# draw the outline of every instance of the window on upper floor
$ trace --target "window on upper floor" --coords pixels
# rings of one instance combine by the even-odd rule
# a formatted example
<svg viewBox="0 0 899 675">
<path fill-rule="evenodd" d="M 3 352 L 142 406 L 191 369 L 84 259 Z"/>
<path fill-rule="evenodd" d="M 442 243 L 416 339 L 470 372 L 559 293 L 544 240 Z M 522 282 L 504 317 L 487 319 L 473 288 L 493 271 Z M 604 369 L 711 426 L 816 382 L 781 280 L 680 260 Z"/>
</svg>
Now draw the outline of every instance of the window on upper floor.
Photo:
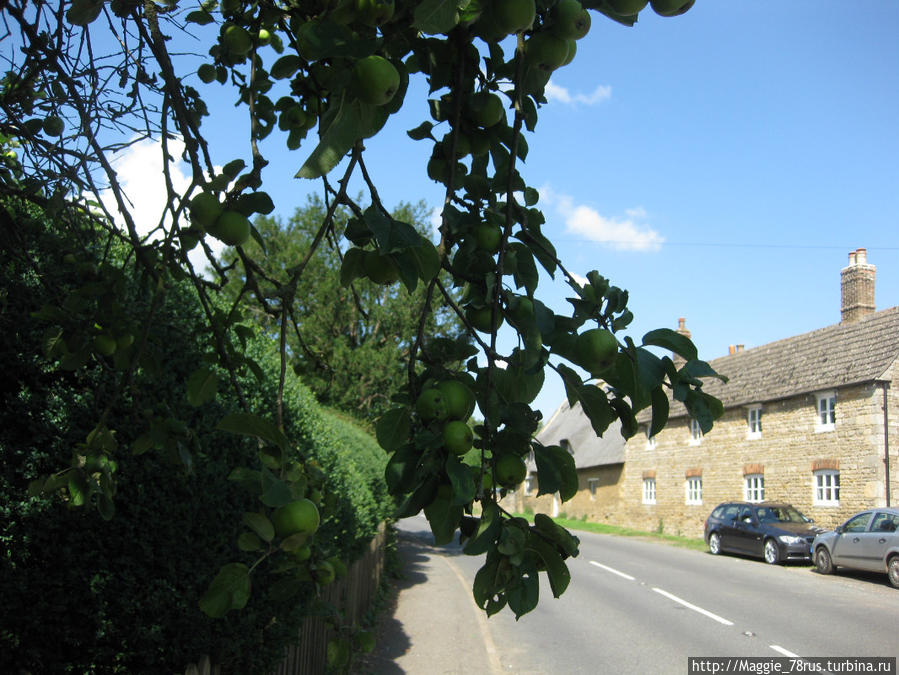
<svg viewBox="0 0 899 675">
<path fill-rule="evenodd" d="M 765 496 L 764 481 L 764 474 L 749 474 L 744 476 L 744 500 L 750 502 L 759 502 L 764 501 Z"/>
<path fill-rule="evenodd" d="M 685 488 L 685 503 L 688 505 L 702 505 L 702 476 L 693 476 L 686 479 Z"/>
<path fill-rule="evenodd" d="M 694 418 L 690 418 L 690 445 L 700 445 L 703 435 L 699 421 Z"/>
<path fill-rule="evenodd" d="M 747 439 L 757 439 L 762 437 L 762 406 L 753 406 L 747 409 L 747 422 L 748 424 Z"/>
<path fill-rule="evenodd" d="M 840 501 L 840 472 L 837 470 L 818 470 L 813 472 L 813 504 L 819 506 L 839 506 Z"/>
<path fill-rule="evenodd" d="M 816 406 L 817 414 L 815 430 L 817 432 L 833 431 L 835 427 L 835 413 L 836 393 L 832 391 L 820 393 L 816 395 Z"/>
<path fill-rule="evenodd" d="M 642 504 L 656 504 L 656 482 L 655 478 L 643 478 L 643 487 Z"/>
<path fill-rule="evenodd" d="M 647 449 L 654 449 L 657 447 L 657 443 L 656 436 L 650 434 L 650 430 L 647 425 L 646 432 L 646 445 Z"/>
</svg>

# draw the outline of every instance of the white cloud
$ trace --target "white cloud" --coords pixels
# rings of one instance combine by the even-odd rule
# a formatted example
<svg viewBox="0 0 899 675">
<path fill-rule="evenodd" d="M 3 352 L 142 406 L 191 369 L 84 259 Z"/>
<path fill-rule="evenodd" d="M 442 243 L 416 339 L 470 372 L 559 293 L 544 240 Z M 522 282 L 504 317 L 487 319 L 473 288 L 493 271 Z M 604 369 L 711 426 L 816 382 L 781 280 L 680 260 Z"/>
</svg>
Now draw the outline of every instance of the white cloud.
<svg viewBox="0 0 899 675">
<path fill-rule="evenodd" d="M 571 273 L 571 275 L 578 284 L 583 287 L 587 285 L 589 280 L 585 277 L 582 276 L 575 273 Z"/>
<path fill-rule="evenodd" d="M 164 222 L 167 227 L 171 224 L 170 215 L 165 212 L 167 193 L 163 169 L 161 140 L 143 140 L 130 146 L 115 156 L 111 163 L 116 172 L 118 182 L 126 198 L 126 202 L 139 234 L 145 237 L 157 227 L 165 215 Z M 178 163 L 172 163 L 169 169 L 172 185 L 176 192 L 183 193 L 190 184 L 191 180 Z M 114 214 L 117 223 L 124 228 L 124 222 L 120 216 L 111 189 L 101 192 L 100 199 L 109 211 Z M 206 257 L 201 246 L 197 246 L 189 254 L 189 260 L 196 270 L 205 270 L 207 263 Z M 185 146 L 182 140 L 168 140 L 168 150 L 172 157 L 181 157 Z M 207 236 L 205 240 L 218 258 L 225 246 L 215 238 Z M 155 232 L 154 239 L 159 237 Z"/>
<path fill-rule="evenodd" d="M 564 220 L 567 232 L 610 247 L 617 250 L 638 251 L 658 251 L 665 240 L 658 232 L 645 222 L 646 212 L 641 206 L 626 210 L 626 218 L 621 219 L 604 216 L 591 207 L 575 204 L 573 199 L 569 196 L 557 193 L 545 186 L 539 190 L 542 202 L 552 207 Z"/>
<path fill-rule="evenodd" d="M 577 93 L 572 95 L 567 88 L 558 85 L 551 81 L 545 86 L 545 95 L 548 101 L 556 101 L 571 105 L 581 104 L 590 106 L 598 104 L 610 98 L 612 93 L 611 86 L 605 85 L 600 85 L 590 94 Z"/>
</svg>

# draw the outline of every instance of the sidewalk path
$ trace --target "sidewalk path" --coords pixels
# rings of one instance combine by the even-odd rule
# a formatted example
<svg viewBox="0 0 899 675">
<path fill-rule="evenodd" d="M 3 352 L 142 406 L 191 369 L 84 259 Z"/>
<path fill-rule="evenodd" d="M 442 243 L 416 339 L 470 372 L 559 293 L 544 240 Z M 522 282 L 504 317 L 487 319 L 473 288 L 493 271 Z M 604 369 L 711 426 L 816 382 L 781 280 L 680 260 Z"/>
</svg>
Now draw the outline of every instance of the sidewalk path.
<svg viewBox="0 0 899 675">
<path fill-rule="evenodd" d="M 414 675 L 469 675 L 473 674 L 498 675 L 502 670 L 483 612 L 477 608 L 472 598 L 471 581 L 466 579 L 453 557 L 460 555 L 458 546 L 433 547 L 429 527 L 422 515 L 399 522 L 398 550 L 402 566 L 402 578 L 397 581 L 391 602 L 382 612 L 377 629 L 377 646 L 373 652 L 359 659 L 353 670 L 354 674 L 397 675 L 403 673 Z"/>
</svg>

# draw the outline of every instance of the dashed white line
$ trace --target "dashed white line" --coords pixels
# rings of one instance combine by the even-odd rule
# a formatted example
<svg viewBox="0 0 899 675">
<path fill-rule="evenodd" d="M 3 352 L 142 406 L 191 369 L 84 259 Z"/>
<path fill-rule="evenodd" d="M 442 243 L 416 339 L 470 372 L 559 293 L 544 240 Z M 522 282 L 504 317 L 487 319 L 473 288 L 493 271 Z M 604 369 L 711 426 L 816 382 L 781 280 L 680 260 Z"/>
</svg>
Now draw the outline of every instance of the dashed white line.
<svg viewBox="0 0 899 675">
<path fill-rule="evenodd" d="M 778 645 L 768 645 L 771 649 L 787 657 L 799 658 L 799 655 L 793 653 Z"/>
<path fill-rule="evenodd" d="M 590 561 L 590 564 L 605 570 L 609 572 L 631 581 L 635 581 L 635 577 L 632 576 L 608 566 L 607 566 L 595 561 Z"/>
<path fill-rule="evenodd" d="M 653 591 L 658 593 L 686 607 L 718 622 L 724 625 L 733 626 L 733 622 L 711 612 L 686 601 L 662 589 L 654 587 Z"/>
</svg>

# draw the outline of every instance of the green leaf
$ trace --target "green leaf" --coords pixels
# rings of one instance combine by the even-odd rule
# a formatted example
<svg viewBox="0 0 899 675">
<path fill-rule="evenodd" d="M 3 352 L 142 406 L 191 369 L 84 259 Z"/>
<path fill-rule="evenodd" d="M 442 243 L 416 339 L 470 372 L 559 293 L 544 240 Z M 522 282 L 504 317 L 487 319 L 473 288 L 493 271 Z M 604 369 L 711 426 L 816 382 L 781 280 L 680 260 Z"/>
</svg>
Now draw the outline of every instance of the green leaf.
<svg viewBox="0 0 899 675">
<path fill-rule="evenodd" d="M 662 387 L 657 387 L 651 391 L 652 418 L 649 431 L 649 437 L 655 436 L 663 429 L 667 422 L 669 414 L 669 402 L 666 394 Z"/>
<path fill-rule="evenodd" d="M 246 162 L 241 159 L 235 159 L 224 166 L 221 172 L 232 180 L 236 178 L 239 174 L 246 166 Z"/>
<path fill-rule="evenodd" d="M 68 473 L 67 485 L 69 494 L 70 501 L 73 506 L 83 506 L 87 500 L 89 492 L 89 486 L 87 481 L 82 472 L 76 470 Z"/>
<path fill-rule="evenodd" d="M 357 141 L 371 136 L 377 133 L 387 120 L 387 114 L 383 111 L 379 111 L 376 106 L 367 105 L 356 99 L 348 103 L 343 101 L 321 137 L 320 141 L 296 175 L 299 178 L 315 179 L 324 176 L 336 167 Z"/>
<path fill-rule="evenodd" d="M 537 573 L 527 572 L 520 577 L 519 582 L 509 587 L 506 591 L 506 597 L 510 608 L 515 614 L 516 620 L 537 607 L 539 600 L 539 579 Z"/>
<path fill-rule="evenodd" d="M 283 506 L 293 500 L 294 497 L 289 485 L 284 481 L 274 475 L 270 470 L 263 468 L 262 473 L 262 492 L 260 499 L 264 505 L 274 508 Z"/>
<path fill-rule="evenodd" d="M 439 496 L 424 508 L 424 513 L 429 522 L 436 545 L 445 545 L 451 543 L 463 513 L 461 506 L 454 505 L 451 498 Z"/>
<path fill-rule="evenodd" d="M 278 59 L 272 66 L 270 70 L 271 77 L 275 79 L 284 79 L 292 77 L 295 72 L 302 66 L 303 60 L 298 56 L 294 54 L 289 54 Z"/>
<path fill-rule="evenodd" d="M 190 405 L 197 407 L 208 401 L 214 399 L 217 393 L 219 383 L 217 374 L 209 367 L 203 366 L 192 373 L 188 379 L 187 386 L 187 400 Z"/>
<path fill-rule="evenodd" d="M 502 594 L 503 584 L 499 577 L 499 563 L 502 558 L 498 556 L 488 556 L 484 564 L 476 573 L 473 585 L 473 594 L 475 602 L 479 608 L 486 610 L 489 616 L 497 612 L 505 606 L 506 602 L 504 595 Z"/>
<path fill-rule="evenodd" d="M 695 346 L 689 338 L 671 329 L 663 328 L 650 331 L 643 336 L 643 345 L 649 345 L 661 347 L 669 350 L 683 357 L 687 362 L 697 358 L 697 351 Z"/>
<path fill-rule="evenodd" d="M 476 493 L 476 486 L 471 471 L 467 465 L 461 462 L 459 458 L 454 455 L 450 455 L 447 459 L 445 467 L 452 486 L 454 498 L 453 503 L 457 505 L 469 504 L 474 500 Z"/>
<path fill-rule="evenodd" d="M 250 552 L 257 551 L 263 548 L 262 542 L 256 534 L 251 532 L 242 532 L 238 538 L 238 547 L 241 551 Z"/>
<path fill-rule="evenodd" d="M 424 0 L 414 9 L 413 26 L 423 33 L 428 34 L 448 33 L 458 23 L 458 0 Z"/>
<path fill-rule="evenodd" d="M 577 390 L 577 397 L 597 436 L 602 437 L 615 417 L 614 413 L 609 403 L 607 395 L 600 387 L 590 384 L 580 386 Z"/>
<path fill-rule="evenodd" d="M 407 444 L 396 450 L 388 461 L 385 470 L 385 478 L 390 494 L 396 495 L 405 494 L 412 486 L 416 475 L 419 457 L 418 451 L 412 444 Z"/>
<path fill-rule="evenodd" d="M 241 563 L 230 563 L 223 566 L 199 601 L 200 608 L 204 613 L 213 618 L 222 618 L 230 609 L 242 609 L 246 604 L 249 598 L 251 588 L 249 576 L 249 568 Z"/>
<path fill-rule="evenodd" d="M 432 137 L 431 132 L 433 127 L 433 123 L 426 121 L 414 129 L 407 131 L 407 135 L 414 140 L 422 140 L 426 138 Z"/>
<path fill-rule="evenodd" d="M 408 249 L 415 261 L 419 278 L 426 283 L 431 281 L 437 275 L 440 270 L 441 264 L 439 253 L 434 245 L 429 241 L 423 240 L 420 246 Z"/>
<path fill-rule="evenodd" d="M 480 555 L 488 551 L 495 543 L 501 531 L 501 515 L 498 506 L 493 502 L 488 502 L 484 506 L 477 531 L 465 545 L 463 551 L 468 555 Z"/>
<path fill-rule="evenodd" d="M 270 520 L 265 516 L 259 513 L 253 512 L 245 512 L 241 521 L 249 527 L 265 542 L 271 542 L 274 538 L 274 529 Z"/>
<path fill-rule="evenodd" d="M 354 247 L 348 250 L 344 256 L 340 271 L 340 282 L 342 286 L 346 287 L 356 279 L 360 277 L 364 276 L 364 270 L 365 250 Z"/>
<path fill-rule="evenodd" d="M 103 520 L 108 521 L 112 520 L 115 514 L 115 505 L 111 498 L 105 494 L 101 493 L 97 495 L 97 508 L 100 515 Z"/>
<path fill-rule="evenodd" d="M 538 530 L 548 539 L 559 546 L 562 551 L 568 556 L 575 557 L 579 554 L 579 539 L 573 535 L 564 528 L 558 525 L 546 514 L 538 513 L 534 517 L 534 526 Z"/>
<path fill-rule="evenodd" d="M 188 22 L 200 25 L 206 25 L 213 22 L 214 18 L 206 11 L 198 10 L 189 13 L 185 16 L 185 20 Z"/>
<path fill-rule="evenodd" d="M 568 501 L 576 495 L 578 488 L 578 478 L 574 458 L 569 452 L 559 446 L 544 446 L 534 442 L 533 446 L 538 475 L 538 495 L 559 493 L 562 502 Z"/>
<path fill-rule="evenodd" d="M 528 544 L 540 557 L 546 565 L 546 570 L 552 592 L 555 598 L 559 598 L 567 588 L 571 578 L 570 571 L 557 550 L 537 535 L 532 533 L 528 539 Z"/>
<path fill-rule="evenodd" d="M 288 439 L 278 427 L 261 417 L 247 413 L 231 413 L 221 420 L 217 426 L 219 430 L 241 435 L 253 436 L 272 443 L 286 451 L 288 446 Z"/>
<path fill-rule="evenodd" d="M 407 407 L 399 407 L 388 410 L 378 421 L 376 427 L 376 437 L 380 446 L 387 452 L 393 452 L 402 446 L 408 439 L 411 422 L 411 416 Z"/>
</svg>

